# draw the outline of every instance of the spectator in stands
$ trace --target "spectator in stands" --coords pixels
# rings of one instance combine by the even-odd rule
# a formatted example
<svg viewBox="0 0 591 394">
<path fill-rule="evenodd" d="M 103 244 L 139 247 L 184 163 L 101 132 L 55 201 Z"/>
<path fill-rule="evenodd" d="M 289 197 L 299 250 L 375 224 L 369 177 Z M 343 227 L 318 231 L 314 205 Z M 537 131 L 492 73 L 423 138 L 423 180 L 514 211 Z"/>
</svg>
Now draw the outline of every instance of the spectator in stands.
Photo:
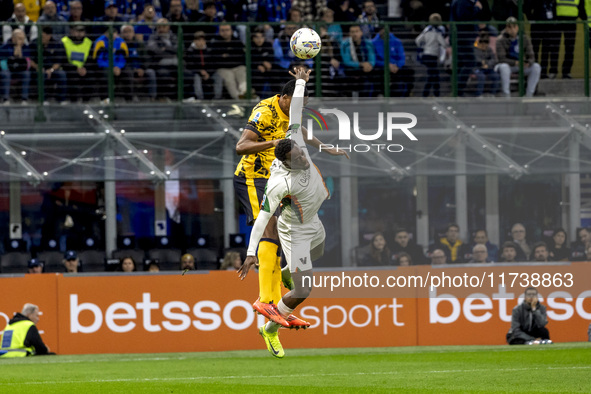
<svg viewBox="0 0 591 394">
<path fill-rule="evenodd" d="M 274 66 L 275 57 L 274 56 L 274 51 L 271 43 L 265 41 L 264 30 L 257 28 L 252 34 L 251 58 L 252 76 L 252 86 L 259 96 L 265 94 L 271 95 L 270 91 L 275 91 L 278 87 L 274 86 L 274 76 L 277 71 L 277 67 Z"/>
<path fill-rule="evenodd" d="M 343 33 L 341 25 L 335 23 L 334 15 L 334 11 L 330 8 L 325 8 L 322 12 L 322 19 L 327 25 L 325 26 L 328 34 L 335 43 L 341 43 L 343 40 Z M 323 42 L 323 48 L 324 46 L 324 40 Z"/>
<path fill-rule="evenodd" d="M 29 96 L 30 74 L 30 57 L 29 50 L 25 43 L 25 34 L 23 30 L 19 29 L 14 29 L 12 33 L 12 37 L 10 41 L 0 47 L 0 65 L 2 65 L 0 72 L 0 101 L 4 104 L 10 104 L 10 88 L 12 80 L 18 80 L 21 85 L 21 95 L 22 103 L 27 104 Z"/>
<path fill-rule="evenodd" d="M 258 4 L 259 8 L 259 20 L 266 22 L 286 22 L 288 19 L 288 14 L 290 7 L 289 2 L 278 0 L 259 0 Z"/>
<path fill-rule="evenodd" d="M 559 56 L 558 51 L 560 47 L 560 35 L 556 30 L 556 26 L 549 24 L 545 24 L 531 23 L 530 28 L 531 40 L 534 52 L 534 56 L 535 60 L 540 59 L 541 73 L 541 79 L 548 78 L 554 79 L 558 71 L 558 60 Z M 556 0 L 540 0 L 524 2 L 523 11 L 530 21 L 552 21 L 556 20 Z"/>
<path fill-rule="evenodd" d="M 501 35 L 497 41 L 497 48 L 498 64 L 497 69 L 500 75 L 502 88 L 502 92 L 506 97 L 510 97 L 510 82 L 511 74 L 519 71 L 519 39 L 518 34 L 519 28 L 517 21 L 513 16 L 507 19 L 506 27 L 501 33 Z M 528 77 L 527 82 L 526 97 L 533 97 L 540 78 L 541 68 L 539 64 L 535 62 L 535 57 L 529 36 L 525 34 L 523 36 L 524 47 L 523 51 L 524 57 L 524 75 Z"/>
<path fill-rule="evenodd" d="M 130 256 L 123 258 L 121 261 L 120 267 L 120 271 L 125 272 L 132 272 L 137 271 L 135 262 L 131 256 Z"/>
<path fill-rule="evenodd" d="M 186 22 L 189 20 L 186 16 L 183 11 L 183 6 L 181 2 L 181 0 L 171 0 L 170 5 L 170 10 L 166 17 L 169 22 Z"/>
<path fill-rule="evenodd" d="M 190 22 L 197 22 L 202 16 L 203 15 L 200 9 L 201 4 L 199 0 L 186 0 L 185 4 L 186 6 L 185 10 L 185 14 Z M 201 27 L 196 27 L 200 30 L 201 30 Z"/>
<path fill-rule="evenodd" d="M 379 26 L 380 20 L 377 13 L 377 9 L 373 0 L 365 0 L 363 3 L 363 10 L 362 14 L 358 17 L 357 21 L 361 26 L 363 34 L 363 37 L 370 40 L 375 37 L 379 30 L 380 30 Z"/>
<path fill-rule="evenodd" d="M 345 73 L 349 79 L 350 89 L 354 95 L 373 96 L 373 80 L 374 78 L 372 73 L 376 63 L 376 57 L 375 50 L 371 41 L 363 38 L 363 34 L 360 25 L 351 25 L 349 31 L 349 37 L 342 42 L 341 47 L 341 55 L 345 69 Z"/>
<path fill-rule="evenodd" d="M 431 253 L 430 255 L 431 259 L 431 265 L 442 265 L 447 264 L 447 256 L 445 252 L 441 249 L 434 249 Z"/>
<path fill-rule="evenodd" d="M 51 26 L 45 26 L 42 30 L 43 60 L 43 65 L 37 64 L 37 40 L 33 41 L 30 46 L 30 50 L 32 61 L 32 67 L 37 70 L 40 65 L 44 73 L 44 84 L 46 99 L 53 94 L 60 104 L 67 104 L 66 100 L 67 96 L 67 80 L 65 71 L 61 67 L 66 61 L 65 53 L 63 44 L 53 38 Z"/>
<path fill-rule="evenodd" d="M 49 352 L 49 348 L 44 344 L 36 324 L 38 324 L 40 319 L 39 306 L 26 302 L 21 313 L 16 313 L 5 328 L 0 338 L 0 358 L 7 358 L 54 354 Z"/>
<path fill-rule="evenodd" d="M 126 0 L 124 1 L 119 1 L 118 8 L 118 13 L 124 16 L 123 18 L 126 20 L 136 20 L 142 13 L 145 7 L 145 2 L 150 2 L 150 0 L 146 1 L 142 0 Z"/>
<path fill-rule="evenodd" d="M 475 60 L 473 47 L 475 42 L 477 25 L 469 24 L 456 24 L 457 34 L 457 38 L 458 80 L 458 91 L 462 97 L 465 93 L 465 88 L 469 77 L 475 67 Z M 483 5 L 481 1 L 467 0 L 452 0 L 451 9 L 450 20 L 458 22 L 472 22 L 481 20 L 485 20 L 483 13 Z"/>
<path fill-rule="evenodd" d="M 476 244 L 472 249 L 472 259 L 467 262 L 470 264 L 474 264 L 489 263 L 492 261 L 488 259 L 488 252 L 487 247 L 483 244 Z"/>
<path fill-rule="evenodd" d="M 116 0 L 106 0 L 104 4 L 105 7 L 103 16 L 96 19 L 96 22 L 100 22 L 102 24 L 97 26 L 93 29 L 93 39 L 95 39 L 103 34 L 107 31 L 109 25 L 115 23 L 122 22 L 126 21 L 119 15 L 119 7 Z M 114 30 L 118 32 L 120 31 L 120 25 L 114 25 Z"/>
<path fill-rule="evenodd" d="M 63 262 L 66 272 L 67 273 L 78 273 L 80 266 L 80 262 L 76 252 L 71 250 L 69 250 L 65 252 Z"/>
<path fill-rule="evenodd" d="M 17 28 L 21 29 L 25 33 L 26 45 L 29 45 L 32 41 L 36 39 L 38 34 L 37 26 L 33 25 L 25 25 L 32 22 L 26 14 L 26 10 L 23 3 L 18 3 L 14 5 L 14 13 L 11 18 L 6 21 L 7 23 L 3 25 L 2 30 L 2 43 L 5 44 L 11 39 L 12 35 L 13 29 Z M 11 22 L 17 25 L 10 25 Z"/>
<path fill-rule="evenodd" d="M 135 32 L 137 35 L 136 39 L 140 41 L 148 42 L 149 38 L 155 31 L 156 18 L 156 14 L 154 6 L 150 4 L 145 6 L 144 11 L 135 27 Z"/>
<path fill-rule="evenodd" d="M 447 226 L 446 230 L 445 237 L 440 238 L 435 244 L 430 247 L 430 250 L 438 249 L 442 249 L 445 253 L 447 257 L 447 261 L 451 263 L 459 263 L 463 262 L 463 256 L 465 249 L 463 242 L 459 238 L 459 227 L 456 223 L 452 223 Z"/>
<path fill-rule="evenodd" d="M 192 255 L 187 253 L 188 254 L 184 254 L 181 258 L 180 267 L 181 270 L 194 270 L 196 269 L 195 264 L 195 260 L 193 256 Z"/>
<path fill-rule="evenodd" d="M 234 271 L 238 270 L 241 266 L 242 265 L 242 261 L 241 257 L 239 253 L 235 251 L 230 251 L 228 252 L 227 252 L 220 267 L 220 270 L 227 270 Z"/>
<path fill-rule="evenodd" d="M 569 261 L 571 253 L 570 249 L 567 245 L 566 239 L 567 237 L 566 231 L 562 228 L 559 228 L 554 231 L 552 238 L 552 242 L 548 250 L 550 258 L 554 261 Z"/>
<path fill-rule="evenodd" d="M 442 19 L 439 14 L 431 14 L 429 18 L 430 25 L 426 27 L 416 39 L 416 44 L 422 51 L 421 61 L 427 68 L 427 79 L 423 91 L 423 97 L 429 97 L 432 88 L 434 97 L 440 97 L 440 63 L 443 63 L 445 56 L 445 50 L 447 46 L 445 39 L 445 28 L 440 25 Z"/>
<path fill-rule="evenodd" d="M 393 33 L 390 33 L 389 38 L 390 53 L 388 65 L 390 73 L 390 88 L 391 96 L 400 97 L 409 97 L 414 87 L 414 71 L 412 68 L 405 66 L 406 60 L 405 52 L 401 40 L 396 37 Z M 385 53 L 384 46 L 385 30 L 383 26 L 375 36 L 372 41 L 376 56 L 374 72 L 378 86 L 384 86 L 384 69 L 385 65 L 384 54 Z"/>
<path fill-rule="evenodd" d="M 113 51 L 113 66 L 112 70 L 115 82 L 116 89 L 120 95 L 131 101 L 133 96 L 132 85 L 133 76 L 134 71 L 131 67 L 127 67 L 127 59 L 129 55 L 129 51 L 125 40 L 118 35 L 116 31 L 113 31 L 113 49 L 110 48 L 109 38 L 106 33 L 102 35 L 94 42 L 93 59 L 96 63 L 97 69 L 97 77 L 107 80 L 109 71 L 109 52 Z M 102 95 L 105 99 L 109 96 L 105 85 L 101 84 Z"/>
<path fill-rule="evenodd" d="M 488 253 L 488 258 L 489 262 L 493 262 L 498 261 L 498 254 L 499 250 L 498 246 L 489 242 L 488 236 L 486 230 L 480 229 L 474 232 L 473 242 L 473 246 L 477 244 L 482 244 L 486 246 Z"/>
<path fill-rule="evenodd" d="M 497 63 L 497 59 L 495 54 L 489 45 L 489 35 L 485 32 L 481 32 L 476 43 L 475 49 L 476 67 L 474 72 L 477 82 L 477 86 L 476 97 L 481 97 L 485 91 L 485 86 L 488 78 L 489 82 L 489 88 L 490 94 L 494 96 L 497 94 L 499 87 L 499 74 L 494 70 Z"/>
<path fill-rule="evenodd" d="M 532 254 L 533 256 L 533 260 L 537 262 L 548 262 L 549 260 L 549 254 L 547 244 L 544 242 L 538 242 L 533 246 L 533 250 Z"/>
<path fill-rule="evenodd" d="M 322 83 L 322 93 L 324 97 L 337 97 L 342 95 L 343 87 L 346 80 L 344 72 L 344 67 L 341 62 L 340 49 L 337 41 L 333 40 L 326 27 L 327 26 L 320 26 L 319 33 L 322 43 L 322 49 L 320 53 L 321 59 Z M 325 9 L 331 12 L 333 10 Z"/>
<path fill-rule="evenodd" d="M 159 263 L 157 260 L 151 260 L 147 265 L 147 271 L 150 272 L 160 272 L 160 268 Z"/>
<path fill-rule="evenodd" d="M 516 259 L 518 247 L 515 243 L 511 241 L 507 241 L 502 245 L 500 259 L 499 257 L 499 262 L 516 262 Z"/>
<path fill-rule="evenodd" d="M 69 31 L 67 24 L 67 20 L 62 16 L 57 13 L 57 8 L 55 2 L 48 0 L 43 7 L 43 14 L 39 18 L 37 22 L 40 23 L 51 23 L 53 30 L 53 36 L 58 40 L 67 35 Z"/>
<path fill-rule="evenodd" d="M 68 84 L 70 100 L 75 103 L 77 100 L 88 101 L 92 92 L 95 90 L 94 77 L 92 66 L 88 61 L 92 46 L 92 41 L 86 35 L 85 27 L 82 25 L 74 25 L 70 30 L 70 35 L 61 39 L 64 46 L 67 62 L 61 65 L 66 73 Z"/>
<path fill-rule="evenodd" d="M 303 21 L 302 16 L 302 12 L 299 8 L 295 7 L 292 6 L 290 10 L 288 12 L 288 16 L 287 21 L 299 24 Z"/>
<path fill-rule="evenodd" d="M 43 273 L 44 266 L 44 262 L 36 258 L 34 258 L 28 261 L 28 273 L 30 274 L 34 274 Z"/>
<path fill-rule="evenodd" d="M 193 82 L 193 93 L 196 100 L 203 100 L 205 96 L 204 86 L 208 87 L 208 97 L 212 97 L 214 90 L 221 91 L 223 82 L 220 77 L 215 71 L 213 66 L 217 60 L 212 56 L 212 50 L 208 48 L 204 31 L 197 31 L 194 35 L 194 39 L 191 45 L 185 52 L 185 62 L 189 77 L 189 82 Z"/>
<path fill-rule="evenodd" d="M 151 66 L 156 72 L 158 87 L 158 95 L 163 97 L 174 96 L 176 93 L 176 84 L 178 71 L 177 68 L 178 63 L 177 52 L 177 38 L 170 30 L 169 22 L 164 18 L 159 19 L 156 33 L 151 35 L 147 45 L 147 50 L 153 65 Z"/>
<path fill-rule="evenodd" d="M 580 228 L 577 232 L 577 240 L 571 244 L 571 261 L 585 261 L 586 246 L 591 242 L 591 230 L 588 228 Z"/>
<path fill-rule="evenodd" d="M 212 1 L 206 1 L 203 7 L 203 14 L 197 22 L 204 23 L 218 23 L 222 21 L 217 15 L 217 11 L 215 3 Z M 218 26 L 214 25 L 207 25 L 203 26 L 200 26 L 199 29 L 204 32 L 208 40 L 212 38 L 216 34 L 218 30 Z"/>
<path fill-rule="evenodd" d="M 352 22 L 356 21 L 360 13 L 352 3 L 348 0 L 335 0 L 335 3 L 331 7 L 334 11 L 334 20 L 338 22 Z"/>
<path fill-rule="evenodd" d="M 395 260 L 395 265 L 402 266 L 409 266 L 413 265 L 413 262 L 411 256 L 407 253 L 403 252 L 398 254 Z"/>
<path fill-rule="evenodd" d="M 411 260 L 417 265 L 425 264 L 426 260 L 424 255 L 423 248 L 415 243 L 410 241 L 410 236 L 406 229 L 397 229 L 394 234 L 394 242 L 391 249 L 394 254 L 393 257 L 396 258 L 399 254 L 405 253 L 411 256 Z"/>
<path fill-rule="evenodd" d="M 75 0 L 70 3 L 70 14 L 67 20 L 69 23 L 84 22 L 89 21 L 88 19 L 83 16 L 83 6 L 81 2 L 82 1 Z"/>
<path fill-rule="evenodd" d="M 488 34 L 489 38 L 489 46 L 495 55 L 496 57 L 496 42 L 499 35 L 499 33 L 498 29 L 494 26 L 490 24 L 484 23 L 480 23 L 478 26 L 479 31 L 479 35 L 483 33 L 484 33 Z"/>
<path fill-rule="evenodd" d="M 577 24 L 574 22 L 578 19 L 579 15 L 584 16 L 584 8 L 586 1 L 572 1 L 556 0 L 556 20 L 562 22 L 552 26 L 557 31 L 553 34 L 557 33 L 556 40 L 559 45 L 564 35 L 564 45 L 563 47 L 564 57 L 562 65 L 562 79 L 571 79 L 571 75 L 570 75 L 573 63 L 576 40 Z M 558 47 L 555 54 L 558 55 Z"/>
<path fill-rule="evenodd" d="M 512 226 L 511 230 L 511 234 L 513 241 L 516 245 L 518 247 L 516 251 L 517 252 L 516 261 L 522 262 L 529 260 L 531 253 L 531 248 L 526 239 L 526 229 L 521 223 L 517 223 Z"/>
<path fill-rule="evenodd" d="M 147 90 L 146 94 L 152 102 L 156 99 L 157 91 L 156 74 L 154 70 L 146 67 L 147 54 L 143 40 L 137 40 L 143 35 L 134 33 L 133 27 L 127 24 L 121 28 L 122 33 L 122 37 L 125 41 L 129 52 L 126 68 L 131 68 L 133 71 L 133 76 L 131 89 L 131 93 L 133 101 L 139 101 L 138 96 L 140 89 L 145 86 Z"/>
<path fill-rule="evenodd" d="M 236 99 L 243 98 L 246 91 L 246 68 L 244 58 L 245 48 L 241 41 L 234 36 L 232 26 L 228 24 L 221 24 L 219 27 L 219 35 L 211 42 L 212 54 L 217 61 L 217 72 L 222 79 L 225 87 L 232 99 Z M 217 99 L 222 95 L 219 90 L 215 95 Z"/>
<path fill-rule="evenodd" d="M 528 287 L 524 294 L 524 299 L 522 303 L 513 308 L 511 323 L 511 327 L 506 336 L 507 343 L 511 345 L 524 344 L 532 344 L 536 341 L 549 340 L 549 330 L 545 327 L 548 323 L 545 306 L 539 303 L 537 289 L 534 287 Z"/>
<path fill-rule="evenodd" d="M 326 1 L 322 0 L 292 0 L 291 4 L 292 8 L 296 8 L 299 9 L 302 15 L 302 22 L 311 22 L 320 19 L 321 10 L 326 7 Z"/>
<path fill-rule="evenodd" d="M 390 263 L 391 252 L 387 246 L 386 241 L 382 233 L 376 232 L 372 238 L 370 244 L 360 249 L 358 266 L 380 266 L 389 265 Z"/>
<path fill-rule="evenodd" d="M 44 0 L 25 0 L 19 1 L 25 5 L 27 15 L 32 22 L 37 22 L 40 16 L 44 6 L 45 2 Z M 4 3 L 3 6 L 4 8 Z"/>
</svg>

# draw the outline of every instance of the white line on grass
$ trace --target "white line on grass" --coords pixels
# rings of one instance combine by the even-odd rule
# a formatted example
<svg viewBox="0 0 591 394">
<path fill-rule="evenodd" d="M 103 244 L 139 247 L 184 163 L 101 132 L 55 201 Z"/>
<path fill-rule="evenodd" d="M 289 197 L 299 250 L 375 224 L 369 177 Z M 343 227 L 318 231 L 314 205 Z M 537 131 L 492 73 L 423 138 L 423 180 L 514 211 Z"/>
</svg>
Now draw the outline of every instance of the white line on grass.
<svg viewBox="0 0 591 394">
<path fill-rule="evenodd" d="M 229 376 L 207 376 L 185 377 L 161 378 L 146 378 L 140 379 L 136 378 L 110 379 L 97 379 L 77 381 L 50 381 L 20 382 L 2 383 L 3 386 L 8 385 L 31 385 L 54 384 L 102 383 L 137 382 L 150 382 L 183 381 L 213 380 L 230 379 L 260 379 L 262 375 L 231 375 Z M 265 378 L 295 378 L 318 377 L 343 376 L 357 375 L 359 376 L 416 374 L 416 371 L 401 372 L 399 371 L 385 371 L 383 372 L 372 372 L 344 373 L 330 373 L 275 375 L 271 376 L 265 375 Z M 591 369 L 591 366 L 576 366 L 554 367 L 549 366 L 545 368 L 541 367 L 535 368 L 513 368 L 497 369 L 494 371 L 503 372 L 529 371 L 536 370 L 560 370 L 583 369 Z M 434 370 L 421 372 L 421 374 L 460 373 L 470 373 L 488 371 L 488 369 L 473 369 L 465 370 Z"/>
</svg>

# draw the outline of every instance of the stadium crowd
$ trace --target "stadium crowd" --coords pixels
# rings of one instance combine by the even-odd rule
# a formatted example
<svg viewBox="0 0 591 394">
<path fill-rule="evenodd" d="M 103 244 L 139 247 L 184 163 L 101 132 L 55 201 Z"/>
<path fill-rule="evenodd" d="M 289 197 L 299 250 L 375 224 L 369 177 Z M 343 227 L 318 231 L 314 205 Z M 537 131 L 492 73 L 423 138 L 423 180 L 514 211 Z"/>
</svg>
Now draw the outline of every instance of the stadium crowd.
<svg viewBox="0 0 591 394">
<path fill-rule="evenodd" d="M 0 101 L 8 103 L 17 99 L 26 104 L 37 80 L 34 73 L 44 73 L 45 96 L 60 103 L 108 97 L 109 48 L 114 47 L 112 71 L 115 79 L 116 96 L 128 101 L 176 99 L 178 92 L 177 82 L 179 70 L 183 71 L 184 93 L 187 101 L 228 98 L 237 99 L 245 97 L 247 86 L 245 46 L 247 26 L 223 24 L 227 22 L 257 22 L 251 33 L 251 77 L 254 93 L 262 97 L 277 91 L 294 65 L 313 67 L 313 61 L 300 61 L 289 49 L 290 36 L 302 25 L 316 28 L 324 41 L 321 56 L 323 96 L 378 96 L 384 94 L 384 66 L 389 67 L 389 92 L 391 96 L 440 95 L 441 70 L 451 69 L 450 27 L 440 24 L 445 21 L 475 21 L 477 25 L 458 25 L 458 94 L 480 96 L 484 94 L 510 96 L 510 77 L 519 71 L 517 8 L 513 1 L 497 0 L 490 5 L 488 1 L 457 0 L 451 1 L 417 0 L 224 0 L 201 2 L 197 0 L 67 0 L 17 1 L 5 0 L 1 3 L 2 43 L 0 50 Z M 575 44 L 575 25 L 563 22 L 587 18 L 586 2 L 581 1 L 578 7 L 565 7 L 555 0 L 525 1 L 524 13 L 531 20 L 557 20 L 556 25 L 532 25 L 531 33 L 524 36 L 524 71 L 527 78 L 527 96 L 534 95 L 539 78 L 557 77 L 561 38 L 564 34 L 562 78 L 570 78 Z M 389 63 L 384 60 L 384 21 L 406 21 L 418 24 L 393 26 L 389 38 Z M 417 78 L 426 79 L 423 92 L 413 92 Z M 114 23 L 113 44 L 109 41 L 108 26 Z M 179 68 L 179 52 L 184 55 Z"/>
</svg>

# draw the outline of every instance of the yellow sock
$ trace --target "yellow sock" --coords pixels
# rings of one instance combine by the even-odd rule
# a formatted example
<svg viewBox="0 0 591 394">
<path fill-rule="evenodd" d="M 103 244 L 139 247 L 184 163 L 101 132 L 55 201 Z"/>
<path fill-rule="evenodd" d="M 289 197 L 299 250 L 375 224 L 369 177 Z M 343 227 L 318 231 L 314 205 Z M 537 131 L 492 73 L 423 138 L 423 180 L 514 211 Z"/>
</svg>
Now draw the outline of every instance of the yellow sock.
<svg viewBox="0 0 591 394">
<path fill-rule="evenodd" d="M 280 262 L 281 258 L 277 257 L 272 276 L 272 290 L 271 290 L 273 297 L 274 303 L 277 304 L 282 297 L 282 292 L 281 288 L 282 284 L 282 276 Z"/>
<path fill-rule="evenodd" d="M 273 298 L 277 296 L 273 293 L 274 273 L 277 262 L 277 258 L 278 242 L 273 240 L 264 238 L 260 241 L 258 249 L 259 275 L 259 291 L 260 301 L 266 303 L 272 302 L 276 304 L 280 298 Z"/>
</svg>

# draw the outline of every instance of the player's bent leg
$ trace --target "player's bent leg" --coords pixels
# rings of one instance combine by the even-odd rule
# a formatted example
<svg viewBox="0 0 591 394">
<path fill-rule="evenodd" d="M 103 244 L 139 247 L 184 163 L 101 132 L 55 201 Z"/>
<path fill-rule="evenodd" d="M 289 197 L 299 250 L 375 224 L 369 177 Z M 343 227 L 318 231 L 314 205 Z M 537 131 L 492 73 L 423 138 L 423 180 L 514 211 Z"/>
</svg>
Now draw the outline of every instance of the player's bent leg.
<svg viewBox="0 0 591 394">
<path fill-rule="evenodd" d="M 279 358 L 283 358 L 285 354 L 282 346 L 279 340 L 278 336 L 278 332 L 267 332 L 264 325 L 259 328 L 259 334 L 264 340 L 266 344 L 268 351 L 275 357 Z"/>
</svg>

